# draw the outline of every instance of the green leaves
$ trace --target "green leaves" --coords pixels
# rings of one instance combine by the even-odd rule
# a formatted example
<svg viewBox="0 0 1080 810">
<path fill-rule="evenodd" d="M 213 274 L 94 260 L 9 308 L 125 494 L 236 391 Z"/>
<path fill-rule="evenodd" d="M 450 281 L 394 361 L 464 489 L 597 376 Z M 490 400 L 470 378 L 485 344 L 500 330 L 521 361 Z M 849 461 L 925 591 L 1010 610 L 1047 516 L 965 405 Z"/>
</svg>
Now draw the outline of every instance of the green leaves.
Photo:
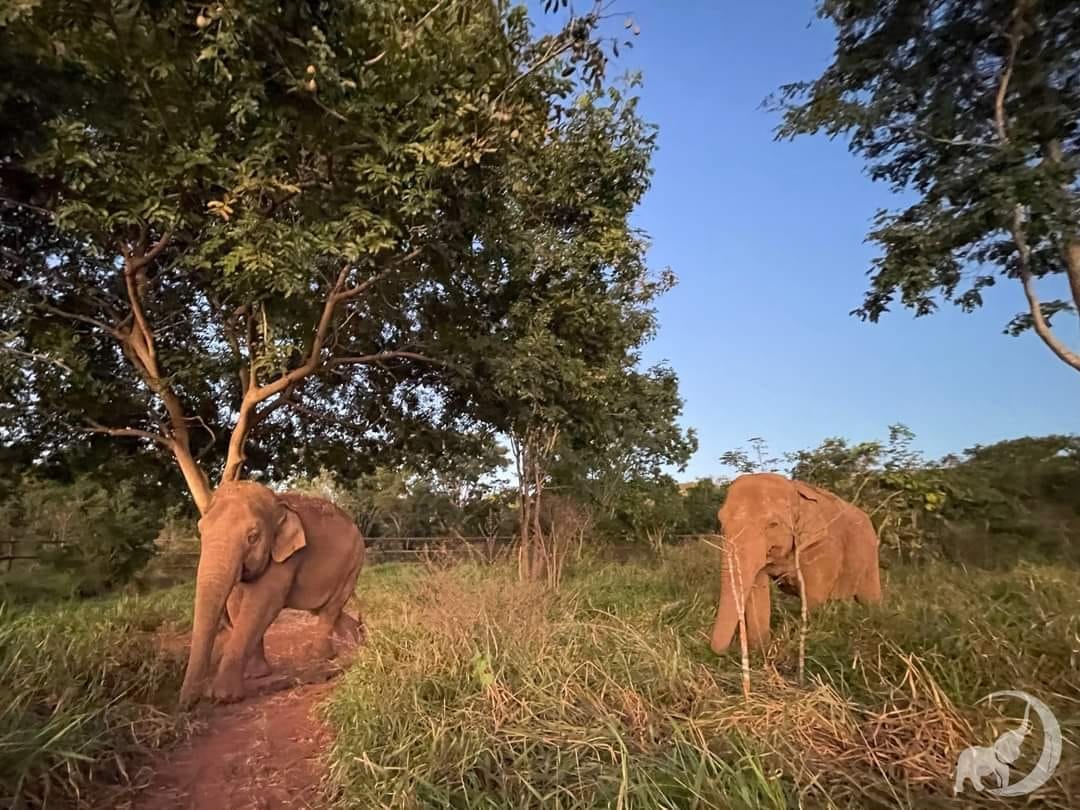
<svg viewBox="0 0 1080 810">
<path fill-rule="evenodd" d="M 915 196 L 915 203 L 898 212 L 880 212 L 869 237 L 882 251 L 872 264 L 870 288 L 854 315 L 876 322 L 896 301 L 919 316 L 933 313 L 942 299 L 970 312 L 983 304 L 982 291 L 993 283 L 996 274 L 1024 282 L 1029 308 L 1011 321 L 1005 331 L 1014 336 L 1032 328 L 1060 359 L 1080 371 L 1080 356 L 1051 332 L 1049 317 L 1067 309 L 1058 302 L 1040 303 L 1037 281 L 1060 274 L 1068 277 L 1074 313 L 1080 308 L 1080 242 L 1076 214 L 1080 207 L 1080 143 L 1074 125 L 1080 114 L 1080 8 L 1071 3 L 1003 3 L 992 0 L 870 4 L 851 0 L 820 3 L 819 14 L 836 24 L 836 58 L 815 80 L 784 85 L 769 103 L 784 115 L 776 132 L 778 139 L 820 132 L 845 136 L 851 151 L 865 160 L 871 177 Z"/>
<path fill-rule="evenodd" d="M 668 282 L 647 277 L 643 243 L 626 222 L 648 183 L 654 133 L 638 118 L 633 99 L 602 85 L 604 60 L 594 14 L 569 18 L 564 32 L 533 41 L 525 11 L 474 0 L 316 3 L 246 0 L 199 9 L 181 4 L 88 3 L 44 0 L 8 12 L 0 71 L 0 123 L 0 162 L 5 166 L 2 244 L 0 325 L 18 356 L 18 371 L 4 377 L 4 398 L 29 403 L 21 424 L 63 420 L 66 441 L 76 441 L 91 421 L 124 431 L 125 439 L 143 452 L 158 437 L 186 441 L 211 470 L 219 467 L 246 392 L 302 370 L 308 375 L 259 408 L 247 455 L 248 467 L 274 476 L 329 459 L 336 470 L 372 464 L 371 455 L 401 456 L 417 446 L 437 456 L 441 443 L 538 416 L 610 436 L 615 431 L 595 415 L 650 387 L 635 369 L 637 347 L 655 328 L 649 304 Z M 657 376 L 665 402 L 678 398 L 667 377 Z M 9 174 L 20 184 L 8 197 Z"/>
</svg>

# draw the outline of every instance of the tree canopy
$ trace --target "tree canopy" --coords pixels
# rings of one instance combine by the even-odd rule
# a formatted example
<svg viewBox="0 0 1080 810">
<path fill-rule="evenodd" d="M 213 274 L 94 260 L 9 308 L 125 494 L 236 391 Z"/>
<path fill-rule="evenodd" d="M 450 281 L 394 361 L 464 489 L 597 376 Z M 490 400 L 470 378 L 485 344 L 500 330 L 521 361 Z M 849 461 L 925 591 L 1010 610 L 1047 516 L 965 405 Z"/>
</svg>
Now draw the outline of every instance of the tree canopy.
<svg viewBox="0 0 1080 810">
<path fill-rule="evenodd" d="M 625 223 L 647 183 L 651 133 L 633 104 L 606 83 L 604 43 L 594 36 L 600 11 L 570 17 L 558 34 L 533 38 L 524 8 L 487 0 L 322 3 L 249 0 L 198 10 L 183 4 L 46 2 L 8 7 L 0 16 L 6 44 L 0 59 L 0 237 L 0 336 L 5 436 L 39 454 L 94 434 L 171 452 L 200 510 L 209 498 L 212 477 L 228 481 L 254 469 L 282 479 L 299 467 L 374 471 L 374 454 L 451 451 L 491 452 L 493 429 L 507 428 L 498 405 L 481 395 L 493 374 L 478 357 L 499 357 L 514 334 L 531 334 L 569 365 L 604 337 L 539 316 L 578 305 L 594 331 L 630 329 L 619 350 L 596 351 L 576 367 L 581 380 L 605 370 L 639 380 L 629 350 L 648 334 L 630 301 L 656 294 L 642 257 L 642 241 Z"/>
<path fill-rule="evenodd" d="M 871 177 L 915 196 L 914 204 L 900 211 L 879 211 L 870 238 L 883 251 L 870 270 L 870 288 L 856 314 L 875 323 L 896 299 L 919 317 L 934 312 L 942 298 L 970 312 L 983 304 L 983 291 L 1001 276 L 1017 281 L 1027 305 L 1004 329 L 1013 336 L 1032 329 L 1056 357 L 1080 372 L 1080 354 L 1053 321 L 1080 315 L 1080 8 L 1068 0 L 903 0 L 889 3 L 825 0 L 818 12 L 837 26 L 835 59 L 816 80 L 785 85 L 773 103 L 785 114 L 777 133 L 782 139 L 817 132 L 849 136 L 849 149 L 866 160 Z M 1064 279 L 1065 297 L 1043 299 L 1046 288 L 1056 289 Z"/>
</svg>

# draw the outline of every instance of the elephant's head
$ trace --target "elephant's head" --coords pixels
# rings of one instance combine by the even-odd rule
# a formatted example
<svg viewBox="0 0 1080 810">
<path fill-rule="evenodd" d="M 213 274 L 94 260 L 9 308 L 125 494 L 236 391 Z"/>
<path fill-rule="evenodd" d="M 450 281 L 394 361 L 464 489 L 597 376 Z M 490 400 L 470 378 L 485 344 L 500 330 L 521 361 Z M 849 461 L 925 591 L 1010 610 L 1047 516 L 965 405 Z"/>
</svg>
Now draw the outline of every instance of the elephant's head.
<svg viewBox="0 0 1080 810">
<path fill-rule="evenodd" d="M 723 505 L 718 514 L 719 531 L 724 537 L 721 595 L 711 639 L 711 647 L 717 654 L 727 649 L 733 638 L 755 579 L 769 566 L 793 557 L 796 532 L 802 534 L 821 521 L 818 492 L 814 488 L 776 474 L 760 473 L 739 476 L 730 486 Z"/>
<path fill-rule="evenodd" d="M 215 637 L 229 593 L 239 581 L 250 581 L 259 577 L 271 563 L 282 563 L 307 544 L 304 529 L 298 516 L 268 488 L 253 482 L 229 482 L 217 489 L 199 524 L 201 547 L 196 583 L 195 610 L 190 654 L 180 696 L 180 706 L 188 706 L 198 697 L 205 679 Z"/>
</svg>

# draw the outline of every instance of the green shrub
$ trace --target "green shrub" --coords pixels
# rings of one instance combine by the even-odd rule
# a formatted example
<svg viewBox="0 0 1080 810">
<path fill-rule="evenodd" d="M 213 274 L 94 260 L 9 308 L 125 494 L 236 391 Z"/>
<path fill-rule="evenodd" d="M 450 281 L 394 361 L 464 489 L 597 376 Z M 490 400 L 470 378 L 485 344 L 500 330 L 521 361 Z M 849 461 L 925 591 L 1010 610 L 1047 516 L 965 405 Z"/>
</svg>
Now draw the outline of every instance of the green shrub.
<svg viewBox="0 0 1080 810">
<path fill-rule="evenodd" d="M 2 529 L 20 553 L 40 553 L 42 566 L 17 574 L 23 585 L 6 585 L 0 592 L 7 598 L 26 600 L 40 592 L 47 596 L 91 596 L 100 594 L 128 582 L 154 553 L 153 541 L 164 519 L 160 509 L 135 496 L 133 486 L 126 481 L 111 487 L 85 476 L 69 484 L 26 476 L 9 495 L 0 514 L 5 524 Z M 62 572 L 60 578 L 51 572 Z"/>
</svg>

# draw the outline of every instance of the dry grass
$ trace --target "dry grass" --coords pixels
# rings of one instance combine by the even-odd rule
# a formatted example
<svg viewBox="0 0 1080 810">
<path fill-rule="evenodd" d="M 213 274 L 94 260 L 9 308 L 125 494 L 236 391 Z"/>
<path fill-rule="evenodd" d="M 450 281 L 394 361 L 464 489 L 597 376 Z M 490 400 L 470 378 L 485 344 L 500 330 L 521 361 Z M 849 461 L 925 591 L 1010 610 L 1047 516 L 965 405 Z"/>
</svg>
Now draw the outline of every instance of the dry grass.
<svg viewBox="0 0 1080 810">
<path fill-rule="evenodd" d="M 987 744 L 1016 720 L 1004 721 L 977 700 L 997 689 L 1021 689 L 1037 695 L 1055 710 L 1066 738 L 1064 755 L 1053 779 L 1032 800 L 1045 807 L 1080 807 L 1080 761 L 1075 748 L 1080 728 L 1080 576 L 1066 567 L 1023 566 L 1007 572 L 966 571 L 943 565 L 889 570 L 881 607 L 835 604 L 811 615 L 805 642 L 805 683 L 799 684 L 800 602 L 779 597 L 773 616 L 774 637 L 765 653 L 751 655 L 752 694 L 743 698 L 738 652 L 717 658 L 707 647 L 719 581 L 717 551 L 704 547 L 668 549 L 662 561 L 621 564 L 586 560 L 568 573 L 560 594 L 514 581 L 513 564 L 385 565 L 364 571 L 359 592 L 370 631 L 369 643 L 323 709 L 338 737 L 329 757 L 329 784 L 342 806 L 393 808 L 616 808 L 957 807 L 950 793 L 955 755 L 969 744 Z M 144 749 L 166 745 L 185 732 L 184 721 L 169 714 L 183 666 L 183 651 L 158 640 L 187 628 L 191 590 L 175 589 L 157 594 L 22 611 L 0 610 L 0 674 L 7 702 L 0 704 L 0 805 L 61 806 L 96 782 L 123 782 Z"/>
<path fill-rule="evenodd" d="M 1036 796 L 1046 807 L 1075 807 L 1080 781 L 1074 748 L 1080 691 L 1074 658 L 1080 621 L 1075 612 L 1080 586 L 1072 572 L 1046 567 L 977 575 L 943 567 L 891 572 L 888 602 L 876 609 L 838 604 L 812 616 L 807 636 L 806 685 L 798 686 L 799 600 L 784 601 L 774 617 L 775 636 L 767 653 L 753 657 L 751 697 L 743 699 L 738 654 L 717 658 L 706 648 L 715 595 L 714 552 L 695 548 L 673 550 L 660 565 L 595 565 L 573 573 L 559 595 L 515 582 L 508 568 L 463 567 L 433 572 L 384 569 L 370 574 L 362 590 L 372 625 L 371 643 L 325 709 L 338 734 L 330 778 L 346 806 L 479 808 L 518 807 L 570 808 L 893 807 L 964 806 L 950 795 L 955 755 L 966 746 L 993 741 L 986 708 L 973 703 L 993 689 L 1027 689 L 1052 704 L 1070 741 L 1054 779 Z"/>
</svg>

